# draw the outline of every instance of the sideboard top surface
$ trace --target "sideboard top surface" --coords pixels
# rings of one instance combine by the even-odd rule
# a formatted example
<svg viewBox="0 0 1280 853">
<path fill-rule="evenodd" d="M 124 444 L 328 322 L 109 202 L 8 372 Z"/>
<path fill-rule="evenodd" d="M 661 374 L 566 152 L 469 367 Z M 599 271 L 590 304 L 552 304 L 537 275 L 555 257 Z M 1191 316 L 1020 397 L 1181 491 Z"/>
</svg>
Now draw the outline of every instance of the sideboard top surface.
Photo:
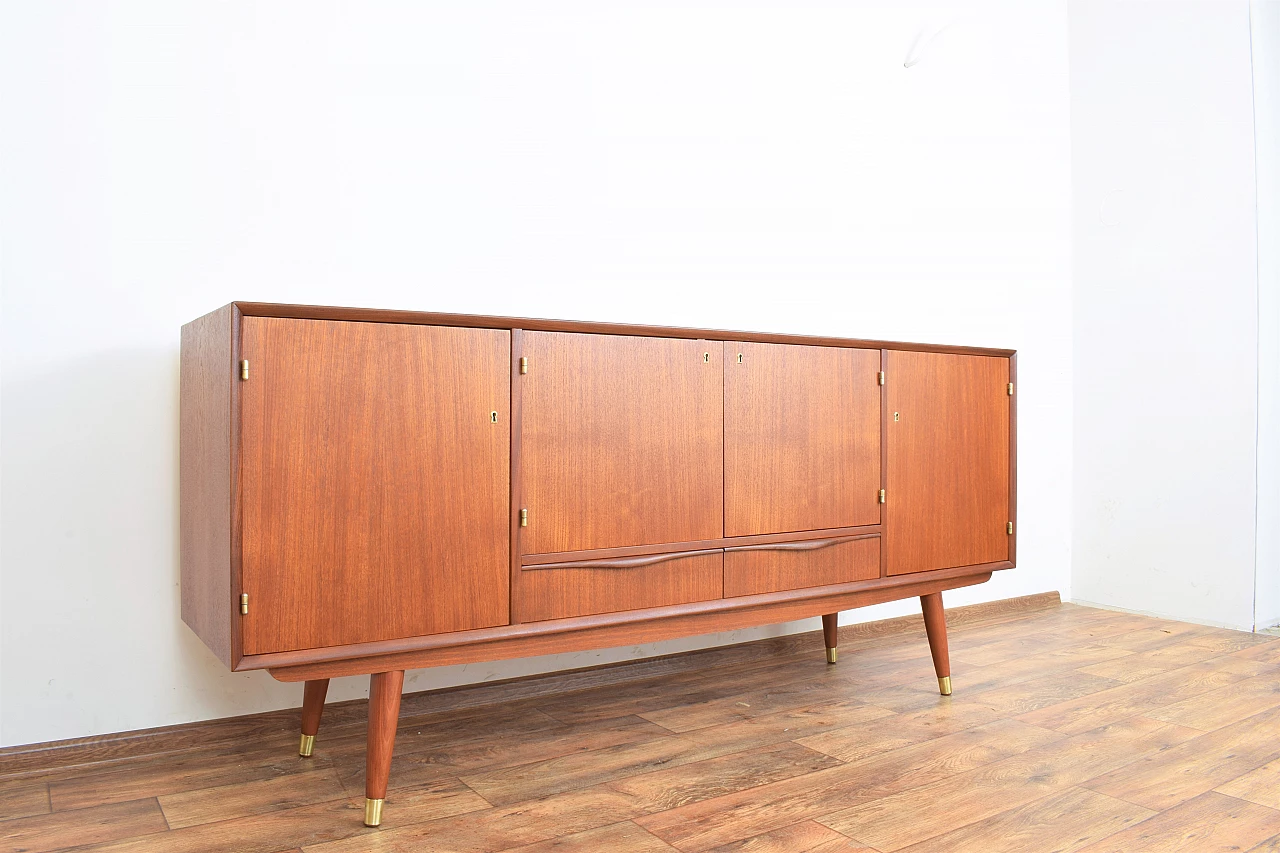
<svg viewBox="0 0 1280 853">
<path fill-rule="evenodd" d="M 687 328 L 580 321 L 523 318 L 410 311 L 247 302 L 236 301 L 233 306 L 244 316 L 468 327 L 659 337 L 864 348 L 1010 357 L 1016 353 L 1010 349 L 854 339 L 836 337 Z"/>
</svg>

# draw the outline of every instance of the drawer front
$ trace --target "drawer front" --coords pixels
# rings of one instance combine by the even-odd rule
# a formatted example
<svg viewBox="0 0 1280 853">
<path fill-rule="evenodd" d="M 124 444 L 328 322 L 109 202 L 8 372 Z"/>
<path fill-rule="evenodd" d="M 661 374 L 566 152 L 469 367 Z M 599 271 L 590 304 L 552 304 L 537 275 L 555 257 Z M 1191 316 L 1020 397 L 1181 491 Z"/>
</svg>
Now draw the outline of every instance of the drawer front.
<svg viewBox="0 0 1280 853">
<path fill-rule="evenodd" d="M 525 567 L 521 572 L 517 612 L 520 620 L 528 622 L 666 606 L 721 598 L 723 593 L 723 551 L 712 550 L 609 560 L 599 560 Z"/>
<path fill-rule="evenodd" d="M 724 558 L 724 596 L 728 597 L 766 593 L 874 579 L 880 577 L 880 536 L 872 534 L 855 537 L 836 537 L 827 539 L 769 544 L 727 549 Z"/>
</svg>

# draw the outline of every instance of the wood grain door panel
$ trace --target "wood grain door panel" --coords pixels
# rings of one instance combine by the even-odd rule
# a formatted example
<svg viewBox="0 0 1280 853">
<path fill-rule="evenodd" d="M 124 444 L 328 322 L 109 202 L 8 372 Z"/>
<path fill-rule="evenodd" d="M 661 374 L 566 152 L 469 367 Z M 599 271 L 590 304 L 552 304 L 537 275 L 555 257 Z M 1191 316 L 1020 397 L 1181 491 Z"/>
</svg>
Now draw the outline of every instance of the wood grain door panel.
<svg viewBox="0 0 1280 853">
<path fill-rule="evenodd" d="M 522 572 L 518 612 L 521 623 L 674 605 L 722 598 L 723 588 L 723 552 L 718 550 L 678 554 L 667 554 L 609 560 L 527 567 Z"/>
<path fill-rule="evenodd" d="M 781 344 L 729 342 L 725 344 L 724 417 L 725 536 L 738 536 L 880 524 L 880 423 L 879 350 Z"/>
<path fill-rule="evenodd" d="M 250 379 L 240 383 L 243 588 L 249 595 L 250 614 L 241 617 L 246 655 L 340 645 L 502 625 L 509 621 L 509 481 L 510 335 L 509 331 L 393 324 L 246 317 L 242 329 L 242 357 L 250 362 Z"/>
<path fill-rule="evenodd" d="M 724 596 L 729 597 L 766 593 L 875 579 L 880 577 L 880 536 L 871 535 L 748 546 L 726 549 L 724 568 Z"/>
<path fill-rule="evenodd" d="M 528 359 L 528 373 L 520 377 L 522 436 L 520 453 L 522 506 L 528 509 L 528 525 L 519 529 L 521 554 L 549 553 L 721 538 L 722 532 L 722 343 L 711 341 L 526 331 L 521 354 Z"/>
<path fill-rule="evenodd" d="M 889 351 L 887 363 L 885 434 L 887 457 L 886 469 L 885 544 L 888 575 L 1008 560 L 1010 539 L 1005 530 L 1009 520 L 1010 400 L 1007 391 L 1010 367 L 1008 358 L 919 352 Z"/>
</svg>

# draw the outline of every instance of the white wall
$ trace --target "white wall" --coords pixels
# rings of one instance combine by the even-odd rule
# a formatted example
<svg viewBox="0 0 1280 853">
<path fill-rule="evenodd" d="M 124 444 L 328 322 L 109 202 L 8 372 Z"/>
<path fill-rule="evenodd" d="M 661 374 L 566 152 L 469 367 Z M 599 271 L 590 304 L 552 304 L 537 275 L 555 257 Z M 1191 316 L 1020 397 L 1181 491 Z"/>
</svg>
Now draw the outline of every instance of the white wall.
<svg viewBox="0 0 1280 853">
<path fill-rule="evenodd" d="M 1254 623 L 1259 629 L 1280 624 L 1280 0 L 1251 0 L 1250 11 L 1257 183 L 1259 391 L 1257 480 L 1258 486 L 1255 606 Z"/>
<path fill-rule="evenodd" d="M 2 594 L 0 743 L 13 745 L 299 705 L 300 689 L 258 673 L 229 674 L 178 620 L 177 427 L 179 325 L 233 299 L 312 303 L 690 325 L 1016 347 L 1019 352 L 1020 569 L 947 598 L 953 605 L 1057 589 L 1069 595 L 1072 393 L 1066 11 L 1062 2 L 955 6 L 798 4 L 778 1 L 752 4 L 228 3 L 7 4 L 0 30 L 4 154 L 2 196 L 3 369 Z M 612 660 L 777 632 L 773 629 L 654 646 L 412 673 L 407 691 Z M 330 692 L 335 700 L 363 695 L 365 679 L 342 679 Z M 904 613 L 918 606 L 908 601 L 857 613 L 857 619 Z"/>
<path fill-rule="evenodd" d="M 1253 623 L 1257 409 L 1257 270 L 1249 12 L 1248 0 L 1157 3 L 1102 1 L 1070 4 L 1070 67 L 1074 254 L 1074 519 L 1072 596 L 1082 601 L 1248 630 Z"/>
</svg>

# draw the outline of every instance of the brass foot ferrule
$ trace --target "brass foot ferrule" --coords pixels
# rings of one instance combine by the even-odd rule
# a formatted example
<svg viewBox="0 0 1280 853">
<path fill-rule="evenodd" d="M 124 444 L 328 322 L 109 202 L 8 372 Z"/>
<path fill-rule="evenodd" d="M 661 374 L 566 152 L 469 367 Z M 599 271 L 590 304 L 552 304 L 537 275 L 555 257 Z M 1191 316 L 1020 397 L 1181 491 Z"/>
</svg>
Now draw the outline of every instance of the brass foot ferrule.
<svg viewBox="0 0 1280 853">
<path fill-rule="evenodd" d="M 302 734 L 300 738 L 299 753 L 300 757 L 311 757 L 313 752 L 315 736 L 311 735 Z"/>
<path fill-rule="evenodd" d="M 939 687 L 941 695 L 948 696 L 952 695 L 952 689 L 950 676 L 940 677 L 938 680 Z"/>
<path fill-rule="evenodd" d="M 364 825 L 372 827 L 380 826 L 384 799 L 374 799 L 366 798 L 365 805 Z"/>
<path fill-rule="evenodd" d="M 826 659 L 828 664 L 836 664 L 838 657 L 838 650 L 835 648 L 828 648 L 826 651 Z"/>
</svg>

